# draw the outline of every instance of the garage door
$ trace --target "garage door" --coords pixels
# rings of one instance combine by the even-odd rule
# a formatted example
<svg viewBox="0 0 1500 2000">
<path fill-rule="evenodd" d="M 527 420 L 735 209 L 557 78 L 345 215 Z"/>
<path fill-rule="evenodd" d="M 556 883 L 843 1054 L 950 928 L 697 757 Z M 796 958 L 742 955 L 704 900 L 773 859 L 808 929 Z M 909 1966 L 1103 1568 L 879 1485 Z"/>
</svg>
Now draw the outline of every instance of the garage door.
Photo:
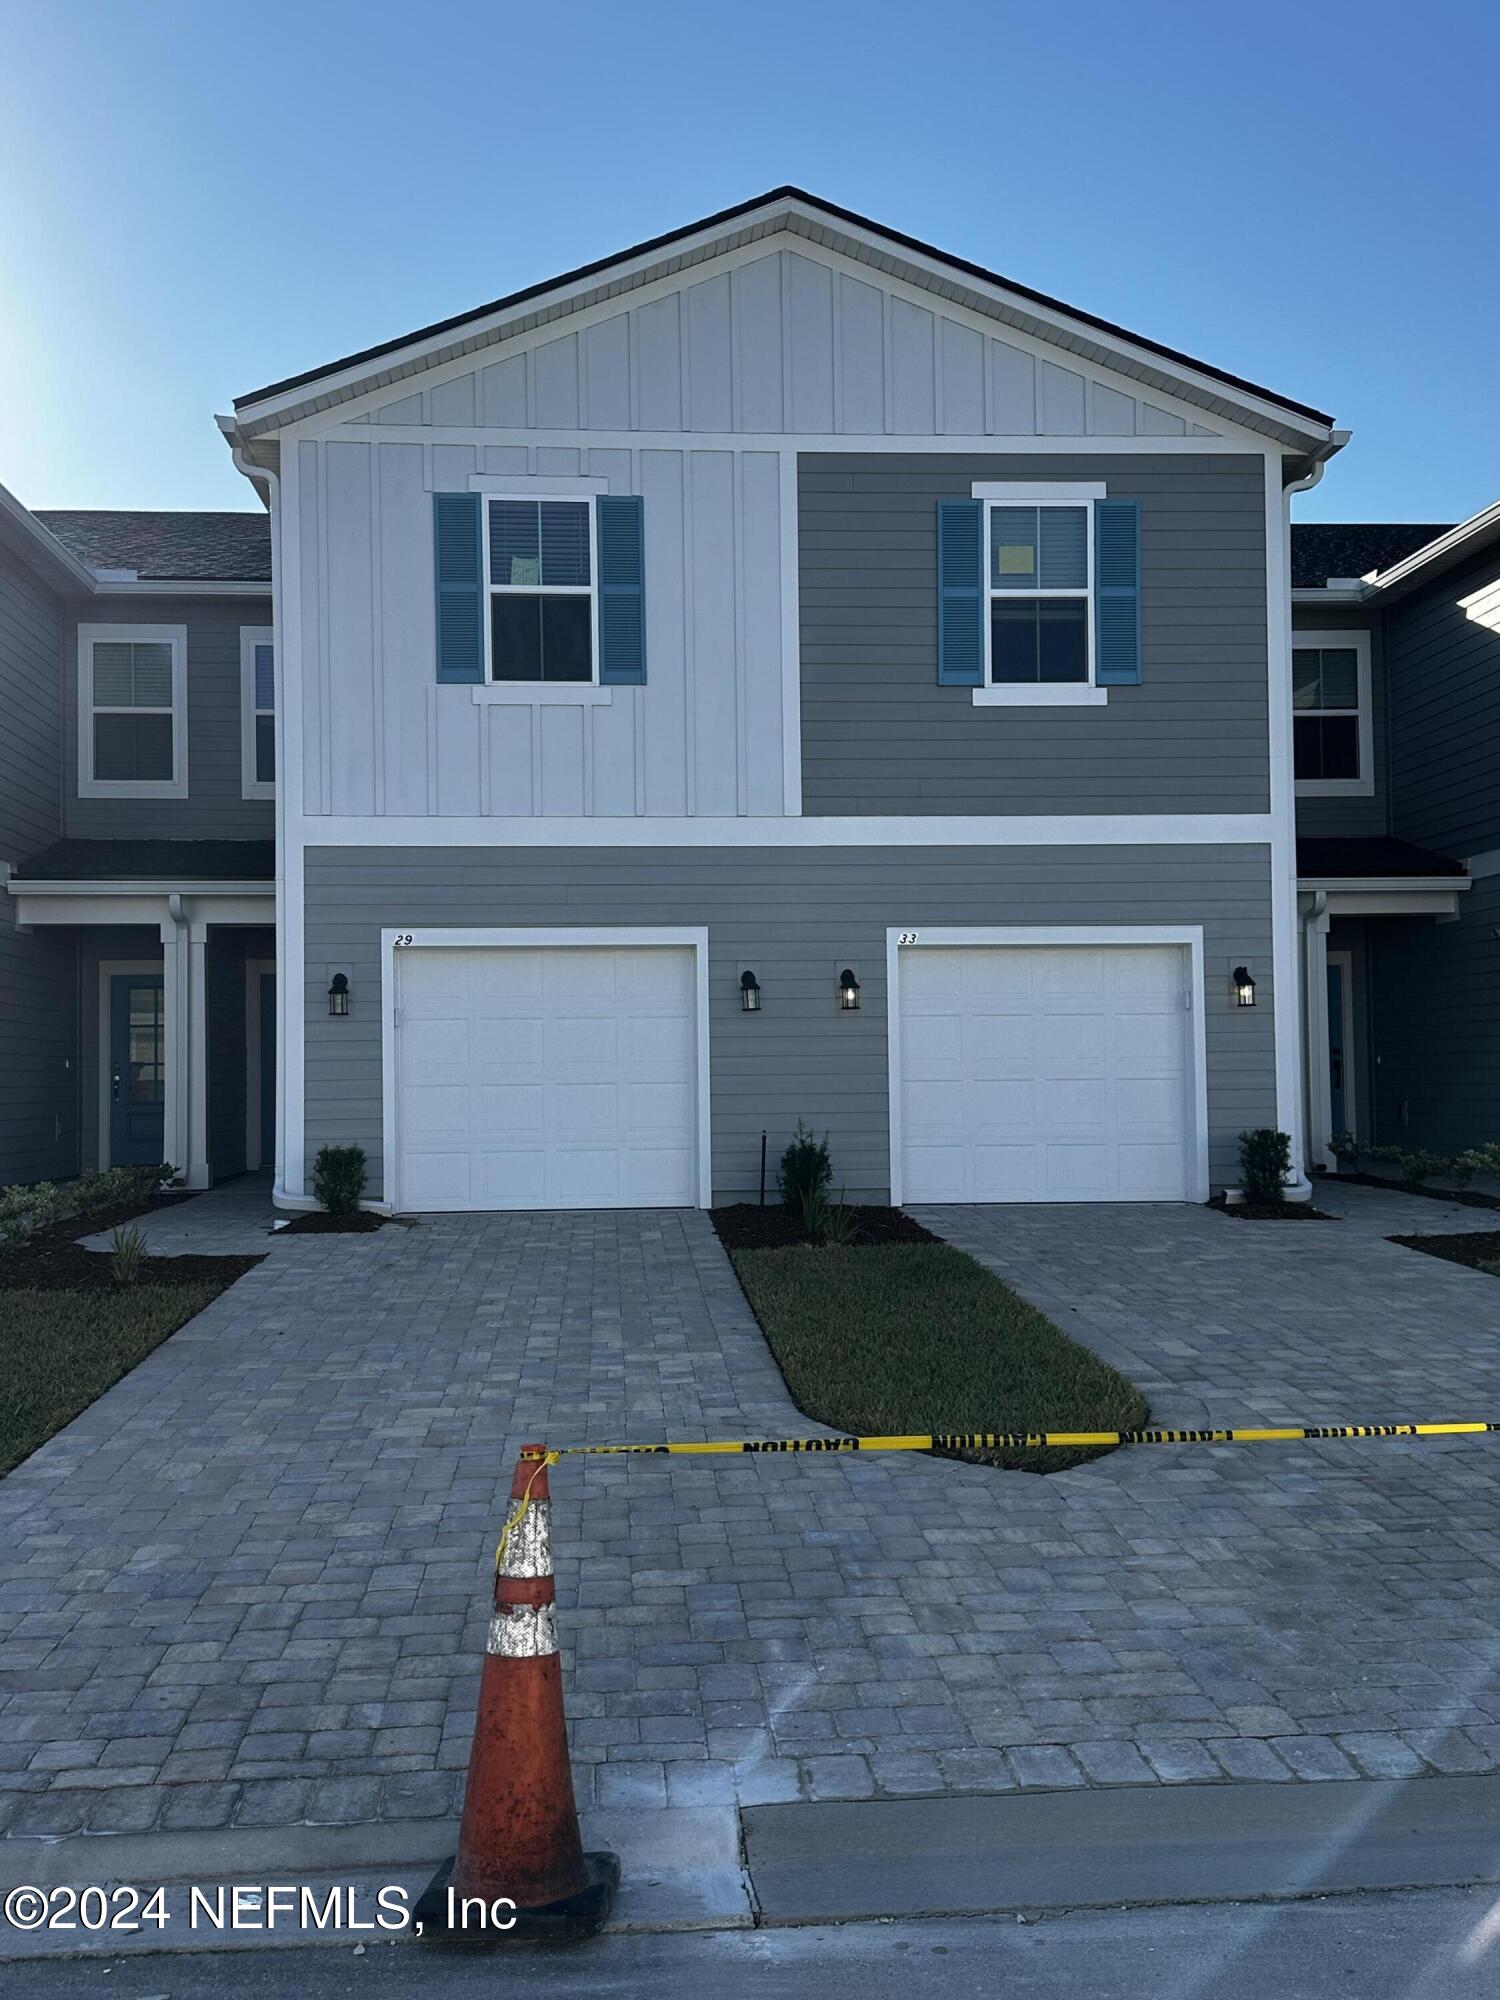
<svg viewBox="0 0 1500 2000">
<path fill-rule="evenodd" d="M 986 1202 L 1186 1199 L 1190 1184 L 1188 954 L 1182 946 L 975 946 L 904 948 L 899 957 L 900 1138 L 904 1200 Z"/>
<path fill-rule="evenodd" d="M 688 1206 L 697 1203 L 697 1017 L 694 952 L 687 947 L 482 947 L 410 948 L 396 952 L 396 1203 L 409 1211 Z"/>
</svg>

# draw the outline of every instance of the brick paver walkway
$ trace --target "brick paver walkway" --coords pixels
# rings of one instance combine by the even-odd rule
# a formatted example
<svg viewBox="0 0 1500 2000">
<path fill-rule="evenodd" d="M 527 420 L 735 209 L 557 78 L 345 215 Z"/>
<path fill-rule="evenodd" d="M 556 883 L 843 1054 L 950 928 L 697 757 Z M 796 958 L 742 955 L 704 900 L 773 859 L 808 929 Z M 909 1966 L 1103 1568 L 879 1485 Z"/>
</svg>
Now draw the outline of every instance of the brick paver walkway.
<svg viewBox="0 0 1500 2000">
<path fill-rule="evenodd" d="M 918 1458 L 591 1461 L 553 1475 L 575 1766 L 582 1801 L 614 1806 L 1241 1778 L 1314 1779 L 1500 1767 L 1500 1439 L 1129 1452 L 1045 1480 Z M 0 1485 L 0 1823 L 12 1836 L 451 1815 L 467 1756 L 491 1549 L 521 1442 L 804 1431 L 704 1216 L 675 1212 L 431 1219 L 360 1238 L 282 1237 L 262 1264 Z M 1486 1225 L 1481 1213 L 1349 1189 L 1337 1225 L 1249 1225 L 1185 1207 L 928 1211 L 928 1218 L 1137 1375 L 1163 1421 L 1500 1414 L 1500 1286 L 1384 1242 L 1388 1230 Z"/>
</svg>

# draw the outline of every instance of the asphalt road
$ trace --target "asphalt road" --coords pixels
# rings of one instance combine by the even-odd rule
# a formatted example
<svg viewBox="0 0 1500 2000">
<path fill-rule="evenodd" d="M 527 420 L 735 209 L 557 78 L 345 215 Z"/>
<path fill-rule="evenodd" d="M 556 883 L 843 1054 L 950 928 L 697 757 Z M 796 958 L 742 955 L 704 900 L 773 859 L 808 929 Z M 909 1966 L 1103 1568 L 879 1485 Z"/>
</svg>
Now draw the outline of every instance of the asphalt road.
<svg viewBox="0 0 1500 2000">
<path fill-rule="evenodd" d="M 1362 1895 L 1279 1905 L 1225 1905 L 1087 1913 L 1020 1924 L 1014 1917 L 623 1937 L 550 1952 L 444 1953 L 413 1944 L 371 1945 L 360 1956 L 347 1946 L 139 1957 L 128 1961 L 37 1961 L 0 1967 L 0 1996 L 42 2000 L 256 2000 L 400 2000 L 400 1996 L 545 1994 L 548 2000 L 662 2000 L 710 1994 L 717 2000 L 909 2000 L 915 1985 L 927 2000 L 968 2000 L 1001 1992 L 1010 2000 L 1335 2000 L 1344 1993 L 1362 2000 L 1467 2000 L 1500 1992 L 1500 1896 L 1488 1888 Z"/>
</svg>

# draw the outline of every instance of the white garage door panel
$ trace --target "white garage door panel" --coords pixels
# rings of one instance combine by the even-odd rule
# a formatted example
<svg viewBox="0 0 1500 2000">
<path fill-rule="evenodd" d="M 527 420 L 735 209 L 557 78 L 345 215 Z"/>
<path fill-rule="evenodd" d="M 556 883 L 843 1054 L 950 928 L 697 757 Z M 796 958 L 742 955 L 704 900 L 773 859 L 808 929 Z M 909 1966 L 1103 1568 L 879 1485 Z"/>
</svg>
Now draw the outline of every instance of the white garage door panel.
<svg viewBox="0 0 1500 2000">
<path fill-rule="evenodd" d="M 900 954 L 900 1101 L 903 1198 L 909 1201 L 1181 1200 L 1188 1198 L 1192 1146 L 1187 947 L 1172 945 L 1033 946 L 977 944 L 906 949 Z"/>
<path fill-rule="evenodd" d="M 692 1205 L 697 1202 L 698 1032 L 695 956 L 688 946 L 527 947 L 406 948 L 396 953 L 397 998 L 396 1200 L 406 1210 L 501 1209 Z"/>
</svg>

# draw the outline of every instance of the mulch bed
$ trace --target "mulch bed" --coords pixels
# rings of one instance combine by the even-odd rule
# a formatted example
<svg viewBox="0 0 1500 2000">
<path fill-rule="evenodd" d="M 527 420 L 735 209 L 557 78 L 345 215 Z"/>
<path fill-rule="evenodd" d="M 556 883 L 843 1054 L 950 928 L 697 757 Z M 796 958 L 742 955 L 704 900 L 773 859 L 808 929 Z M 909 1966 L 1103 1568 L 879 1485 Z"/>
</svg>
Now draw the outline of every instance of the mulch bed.
<svg viewBox="0 0 1500 2000">
<path fill-rule="evenodd" d="M 726 1250 L 783 1248 L 805 1245 L 812 1241 L 800 1220 L 781 1205 L 742 1203 L 710 1210 L 710 1218 Z M 858 1248 L 876 1245 L 932 1243 L 939 1240 L 898 1208 L 851 1205 L 859 1228 L 846 1247 Z"/>
<path fill-rule="evenodd" d="M 1401 1235 L 1390 1237 L 1389 1241 L 1442 1259 L 1477 1269 L 1483 1269 L 1486 1264 L 1500 1262 L 1500 1232 L 1476 1231 L 1470 1233 Z"/>
<path fill-rule="evenodd" d="M 0 1290 L 115 1290 L 109 1252 L 84 1250 L 76 1240 L 196 1198 L 195 1192 L 162 1195 L 143 1205 L 128 1202 L 63 1219 L 34 1232 L 21 1248 L 0 1257 Z M 138 1284 L 210 1284 L 228 1285 L 262 1260 L 259 1256 L 199 1256 L 146 1257 L 139 1266 Z"/>
<path fill-rule="evenodd" d="M 1287 1202 L 1275 1204 L 1241 1203 L 1232 1205 L 1221 1200 L 1208 1204 L 1226 1216 L 1249 1220 L 1272 1221 L 1338 1221 L 1343 1219 L 1319 1210 L 1309 1204 Z"/>
<path fill-rule="evenodd" d="M 1348 1183 L 1415 1195 L 1465 1206 L 1500 1211 L 1500 1198 L 1472 1189 L 1448 1189 L 1366 1173 L 1341 1172 L 1326 1176 L 1331 1184 Z"/>
<path fill-rule="evenodd" d="M 292 1233 L 364 1233 L 384 1227 L 389 1218 L 366 1210 L 359 1210 L 344 1214 L 331 1214 L 320 1209 L 299 1214 L 273 1233 L 278 1235 Z"/>
</svg>

